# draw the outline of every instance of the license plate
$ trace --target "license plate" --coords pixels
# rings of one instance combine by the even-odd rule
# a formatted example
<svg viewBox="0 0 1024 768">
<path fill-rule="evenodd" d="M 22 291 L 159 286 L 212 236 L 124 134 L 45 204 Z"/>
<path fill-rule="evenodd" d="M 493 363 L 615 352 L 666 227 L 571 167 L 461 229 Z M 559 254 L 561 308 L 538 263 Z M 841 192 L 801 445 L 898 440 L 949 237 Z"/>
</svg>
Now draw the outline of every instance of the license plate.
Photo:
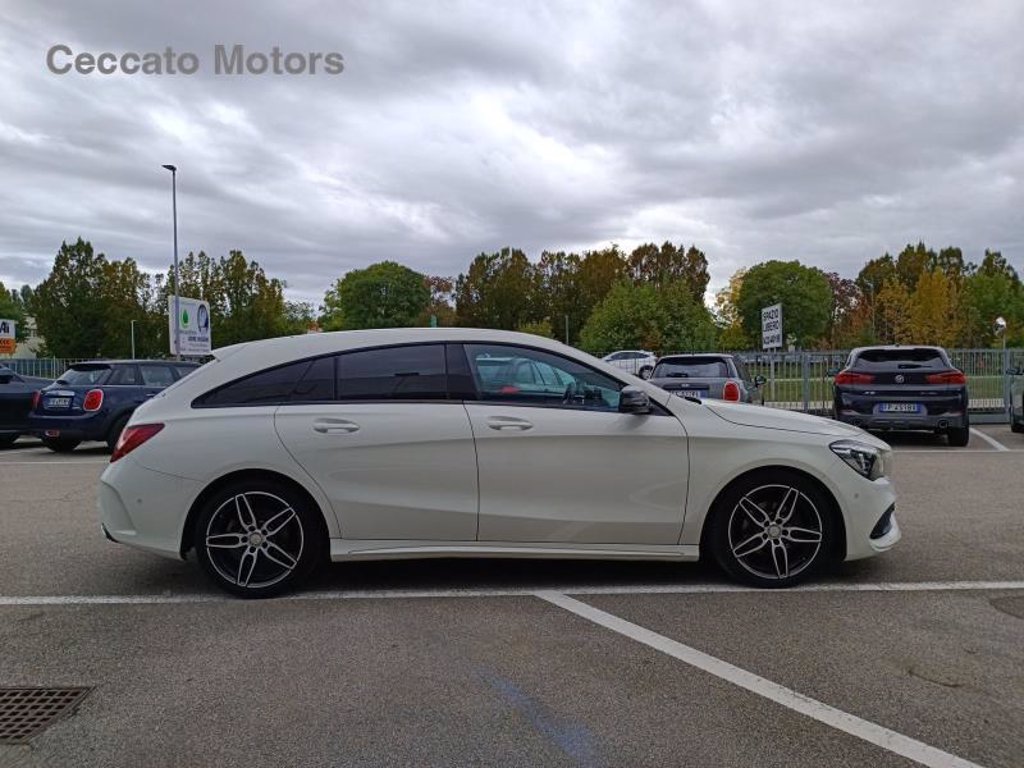
<svg viewBox="0 0 1024 768">
<path fill-rule="evenodd" d="M 676 390 L 675 394 L 681 397 L 688 397 L 686 396 L 707 399 L 709 390 L 705 389 L 680 389 Z"/>
<path fill-rule="evenodd" d="M 921 409 L 921 405 L 914 403 L 885 403 L 880 405 L 880 411 L 884 413 L 918 413 Z"/>
<path fill-rule="evenodd" d="M 70 407 L 72 398 L 68 397 L 57 397 L 55 398 L 48 398 L 46 401 L 46 408 L 51 409 L 65 409 Z"/>
</svg>

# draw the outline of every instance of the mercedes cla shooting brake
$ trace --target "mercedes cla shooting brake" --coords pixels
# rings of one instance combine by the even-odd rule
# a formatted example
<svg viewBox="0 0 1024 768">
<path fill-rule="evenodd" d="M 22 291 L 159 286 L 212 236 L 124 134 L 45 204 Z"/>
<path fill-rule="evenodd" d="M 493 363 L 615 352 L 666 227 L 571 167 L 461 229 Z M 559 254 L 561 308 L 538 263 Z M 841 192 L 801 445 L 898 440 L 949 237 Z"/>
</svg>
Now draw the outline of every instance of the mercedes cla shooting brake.
<svg viewBox="0 0 1024 768">
<path fill-rule="evenodd" d="M 900 539 L 887 444 L 855 427 L 820 418 L 733 403 L 681 399 L 612 365 L 552 340 L 517 333 L 466 329 L 427 328 L 326 333 L 253 342 L 217 350 L 215 360 L 138 407 L 124 430 L 98 487 L 102 529 L 111 540 L 171 557 L 193 554 L 216 584 L 237 595 L 260 598 L 294 588 L 323 560 L 472 556 L 671 560 L 688 562 L 709 555 L 732 577 L 762 587 L 791 586 L 831 561 L 864 558 L 889 549 Z"/>
</svg>

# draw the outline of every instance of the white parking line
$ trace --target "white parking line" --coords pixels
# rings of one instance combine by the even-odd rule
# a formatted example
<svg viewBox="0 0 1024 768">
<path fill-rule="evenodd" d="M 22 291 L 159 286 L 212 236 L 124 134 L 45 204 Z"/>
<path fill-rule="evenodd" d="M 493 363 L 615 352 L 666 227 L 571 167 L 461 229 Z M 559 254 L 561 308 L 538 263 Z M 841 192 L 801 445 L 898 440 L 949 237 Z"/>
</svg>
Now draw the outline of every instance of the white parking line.
<svg viewBox="0 0 1024 768">
<path fill-rule="evenodd" d="M 874 583 L 830 583 L 814 584 L 783 590 L 768 590 L 729 584 L 659 585 L 594 585 L 560 586 L 557 591 L 563 594 L 586 595 L 694 595 L 732 593 L 757 593 L 767 598 L 788 594 L 828 592 L 902 592 L 1024 590 L 1024 580 L 1007 581 L 909 582 Z M 228 595 L 185 593 L 181 594 L 89 595 L 0 595 L 0 607 L 40 606 L 181 604 L 227 602 L 242 605 L 250 605 Z M 534 587 L 494 589 L 390 590 L 358 590 L 314 591 L 289 595 L 279 599 L 290 601 L 313 600 L 319 601 L 348 600 L 470 598 L 531 596 L 547 590 Z"/>
<path fill-rule="evenodd" d="M 831 706 L 736 666 L 558 592 L 539 592 L 537 596 L 550 603 L 596 624 L 668 655 L 705 672 L 820 722 L 923 765 L 946 768 L 981 768 L 977 764 Z"/>
<path fill-rule="evenodd" d="M 1006 452 L 1010 450 L 1004 445 L 985 433 L 975 428 L 970 428 L 970 433 L 978 437 L 993 447 L 998 451 Z"/>
<path fill-rule="evenodd" d="M 12 461 L 0 459 L 0 466 L 9 466 L 13 465 L 28 466 L 40 466 L 52 468 L 54 465 L 61 466 L 83 464 L 108 464 L 110 459 L 102 460 L 77 460 L 47 461 L 43 460 L 29 461 Z"/>
</svg>

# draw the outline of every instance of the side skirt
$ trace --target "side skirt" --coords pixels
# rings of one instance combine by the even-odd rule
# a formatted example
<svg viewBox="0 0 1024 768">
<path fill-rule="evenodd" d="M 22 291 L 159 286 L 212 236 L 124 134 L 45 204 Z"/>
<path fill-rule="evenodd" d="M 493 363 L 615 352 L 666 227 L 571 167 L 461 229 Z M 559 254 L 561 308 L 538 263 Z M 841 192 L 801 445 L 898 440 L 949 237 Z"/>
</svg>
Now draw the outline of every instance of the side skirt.
<svg viewBox="0 0 1024 768">
<path fill-rule="evenodd" d="M 609 544 L 569 544 L 561 542 L 495 542 L 376 540 L 330 539 L 330 557 L 332 561 L 439 558 L 508 558 L 593 559 L 695 561 L 699 559 L 699 547 L 695 545 L 631 545 Z"/>
</svg>

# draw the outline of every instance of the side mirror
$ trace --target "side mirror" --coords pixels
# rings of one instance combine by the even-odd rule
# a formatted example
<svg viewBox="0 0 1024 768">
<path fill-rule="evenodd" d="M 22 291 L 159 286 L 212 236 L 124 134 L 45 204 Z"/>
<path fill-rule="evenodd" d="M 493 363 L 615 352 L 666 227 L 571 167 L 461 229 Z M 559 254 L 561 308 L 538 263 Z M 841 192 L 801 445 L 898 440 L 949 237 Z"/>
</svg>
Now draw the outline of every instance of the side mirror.
<svg viewBox="0 0 1024 768">
<path fill-rule="evenodd" d="M 761 375 L 756 375 L 753 380 L 755 387 L 759 387 L 765 384 L 767 380 L 765 376 Z"/>
<path fill-rule="evenodd" d="M 652 410 L 649 397 L 646 392 L 637 387 L 627 386 L 621 390 L 618 410 L 622 413 L 643 414 L 648 414 Z"/>
</svg>

